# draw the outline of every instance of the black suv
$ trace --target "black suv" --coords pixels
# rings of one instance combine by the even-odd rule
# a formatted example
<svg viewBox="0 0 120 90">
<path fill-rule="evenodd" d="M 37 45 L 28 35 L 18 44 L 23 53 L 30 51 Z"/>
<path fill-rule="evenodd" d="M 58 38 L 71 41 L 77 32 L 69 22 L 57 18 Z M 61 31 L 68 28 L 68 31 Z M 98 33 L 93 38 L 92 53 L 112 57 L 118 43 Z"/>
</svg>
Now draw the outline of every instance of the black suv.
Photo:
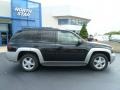
<svg viewBox="0 0 120 90">
<path fill-rule="evenodd" d="M 53 28 L 43 28 L 39 29 L 33 28 L 24 29 L 16 33 L 11 39 L 7 47 L 8 48 L 8 52 L 6 54 L 7 59 L 11 61 L 20 62 L 22 68 L 26 71 L 33 71 L 37 69 L 39 65 L 48 66 L 82 66 L 89 65 L 92 69 L 100 71 L 105 69 L 108 65 L 108 63 L 112 63 L 115 58 L 115 55 L 112 50 L 112 47 L 108 45 L 97 43 L 92 42 L 88 42 L 84 40 L 76 34 L 72 32 L 64 30 L 61 30 Z"/>
</svg>

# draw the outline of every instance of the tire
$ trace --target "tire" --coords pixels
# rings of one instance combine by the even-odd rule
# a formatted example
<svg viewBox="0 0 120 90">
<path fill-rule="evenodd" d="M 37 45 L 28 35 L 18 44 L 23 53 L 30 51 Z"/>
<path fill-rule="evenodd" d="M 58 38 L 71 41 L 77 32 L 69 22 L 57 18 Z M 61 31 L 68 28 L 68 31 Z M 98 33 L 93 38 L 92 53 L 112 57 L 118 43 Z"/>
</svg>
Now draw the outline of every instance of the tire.
<svg viewBox="0 0 120 90">
<path fill-rule="evenodd" d="M 35 71 L 38 67 L 39 66 L 38 57 L 37 59 L 36 55 L 32 54 L 27 54 L 23 55 L 20 59 L 20 64 L 23 70 L 28 71 L 26 72 L 31 72 Z"/>
<path fill-rule="evenodd" d="M 94 54 L 91 59 L 89 65 L 93 70 L 97 71 L 101 71 L 107 68 L 108 64 L 108 59 L 106 55 L 102 54 Z"/>
</svg>

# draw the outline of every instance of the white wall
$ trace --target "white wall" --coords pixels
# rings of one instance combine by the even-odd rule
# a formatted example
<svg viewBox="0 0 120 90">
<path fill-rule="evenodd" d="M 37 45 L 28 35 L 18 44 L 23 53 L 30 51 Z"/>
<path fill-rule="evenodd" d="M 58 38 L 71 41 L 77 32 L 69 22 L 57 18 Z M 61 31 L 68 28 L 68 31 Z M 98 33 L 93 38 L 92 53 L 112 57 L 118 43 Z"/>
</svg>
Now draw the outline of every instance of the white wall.
<svg viewBox="0 0 120 90">
<path fill-rule="evenodd" d="M 52 27 L 59 28 L 58 22 L 56 18 L 54 18 L 54 16 L 67 15 L 71 14 L 70 13 L 70 11 L 69 6 L 55 6 L 51 7 L 53 6 L 49 7 L 46 7 L 42 6 L 42 26 L 45 27 Z M 66 7 L 67 7 L 67 8 L 66 9 Z"/>
<path fill-rule="evenodd" d="M 0 17 L 4 16 L 5 17 L 11 17 L 11 1 L 9 0 L 4 0 L 0 1 Z"/>
<path fill-rule="evenodd" d="M 42 26 L 45 27 L 50 27 L 62 29 L 71 30 L 80 30 L 81 28 L 81 26 L 71 25 L 58 25 L 58 19 L 53 16 L 61 16 L 68 15 L 72 15 L 71 11 L 71 7 L 68 5 L 64 5 L 66 6 L 52 6 L 46 7 L 42 6 Z"/>
<path fill-rule="evenodd" d="M 73 30 L 80 31 L 82 27 L 82 26 L 69 25 L 61 25 L 57 26 L 61 29 L 68 30 Z"/>
</svg>

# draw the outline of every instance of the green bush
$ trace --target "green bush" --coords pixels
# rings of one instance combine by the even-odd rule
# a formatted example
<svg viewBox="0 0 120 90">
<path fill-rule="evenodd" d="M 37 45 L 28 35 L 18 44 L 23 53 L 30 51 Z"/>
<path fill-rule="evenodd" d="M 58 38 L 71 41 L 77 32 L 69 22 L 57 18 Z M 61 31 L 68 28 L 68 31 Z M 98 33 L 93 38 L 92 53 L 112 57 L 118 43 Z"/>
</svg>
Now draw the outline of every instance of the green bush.
<svg viewBox="0 0 120 90">
<path fill-rule="evenodd" d="M 79 34 L 83 39 L 87 39 L 88 38 L 88 34 L 85 23 L 82 27 L 81 31 L 80 29 L 80 34 Z"/>
</svg>

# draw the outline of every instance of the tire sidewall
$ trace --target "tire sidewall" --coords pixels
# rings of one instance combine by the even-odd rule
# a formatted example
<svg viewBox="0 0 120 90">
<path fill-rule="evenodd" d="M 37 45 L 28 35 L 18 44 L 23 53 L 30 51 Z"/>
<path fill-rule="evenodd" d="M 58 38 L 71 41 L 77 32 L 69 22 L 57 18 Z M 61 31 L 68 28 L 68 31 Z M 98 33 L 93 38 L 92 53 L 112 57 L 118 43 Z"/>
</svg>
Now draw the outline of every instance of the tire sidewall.
<svg viewBox="0 0 120 90">
<path fill-rule="evenodd" d="M 23 70 L 28 71 L 26 72 L 30 72 L 35 71 L 38 67 L 39 66 L 37 57 L 33 54 L 27 54 L 23 55 L 20 59 L 20 64 Z M 23 61 L 26 57 L 30 57 L 34 60 L 35 64 L 35 65 L 31 70 L 25 69 L 23 65 Z"/>
<path fill-rule="evenodd" d="M 108 64 L 108 59 L 106 55 L 102 54 L 94 54 L 91 59 L 89 64 L 92 69 L 97 71 L 101 71 L 107 68 Z M 96 68 L 93 63 L 94 63 L 95 58 L 97 58 L 98 57 L 103 57 L 105 60 L 105 66 L 101 69 Z"/>
</svg>

